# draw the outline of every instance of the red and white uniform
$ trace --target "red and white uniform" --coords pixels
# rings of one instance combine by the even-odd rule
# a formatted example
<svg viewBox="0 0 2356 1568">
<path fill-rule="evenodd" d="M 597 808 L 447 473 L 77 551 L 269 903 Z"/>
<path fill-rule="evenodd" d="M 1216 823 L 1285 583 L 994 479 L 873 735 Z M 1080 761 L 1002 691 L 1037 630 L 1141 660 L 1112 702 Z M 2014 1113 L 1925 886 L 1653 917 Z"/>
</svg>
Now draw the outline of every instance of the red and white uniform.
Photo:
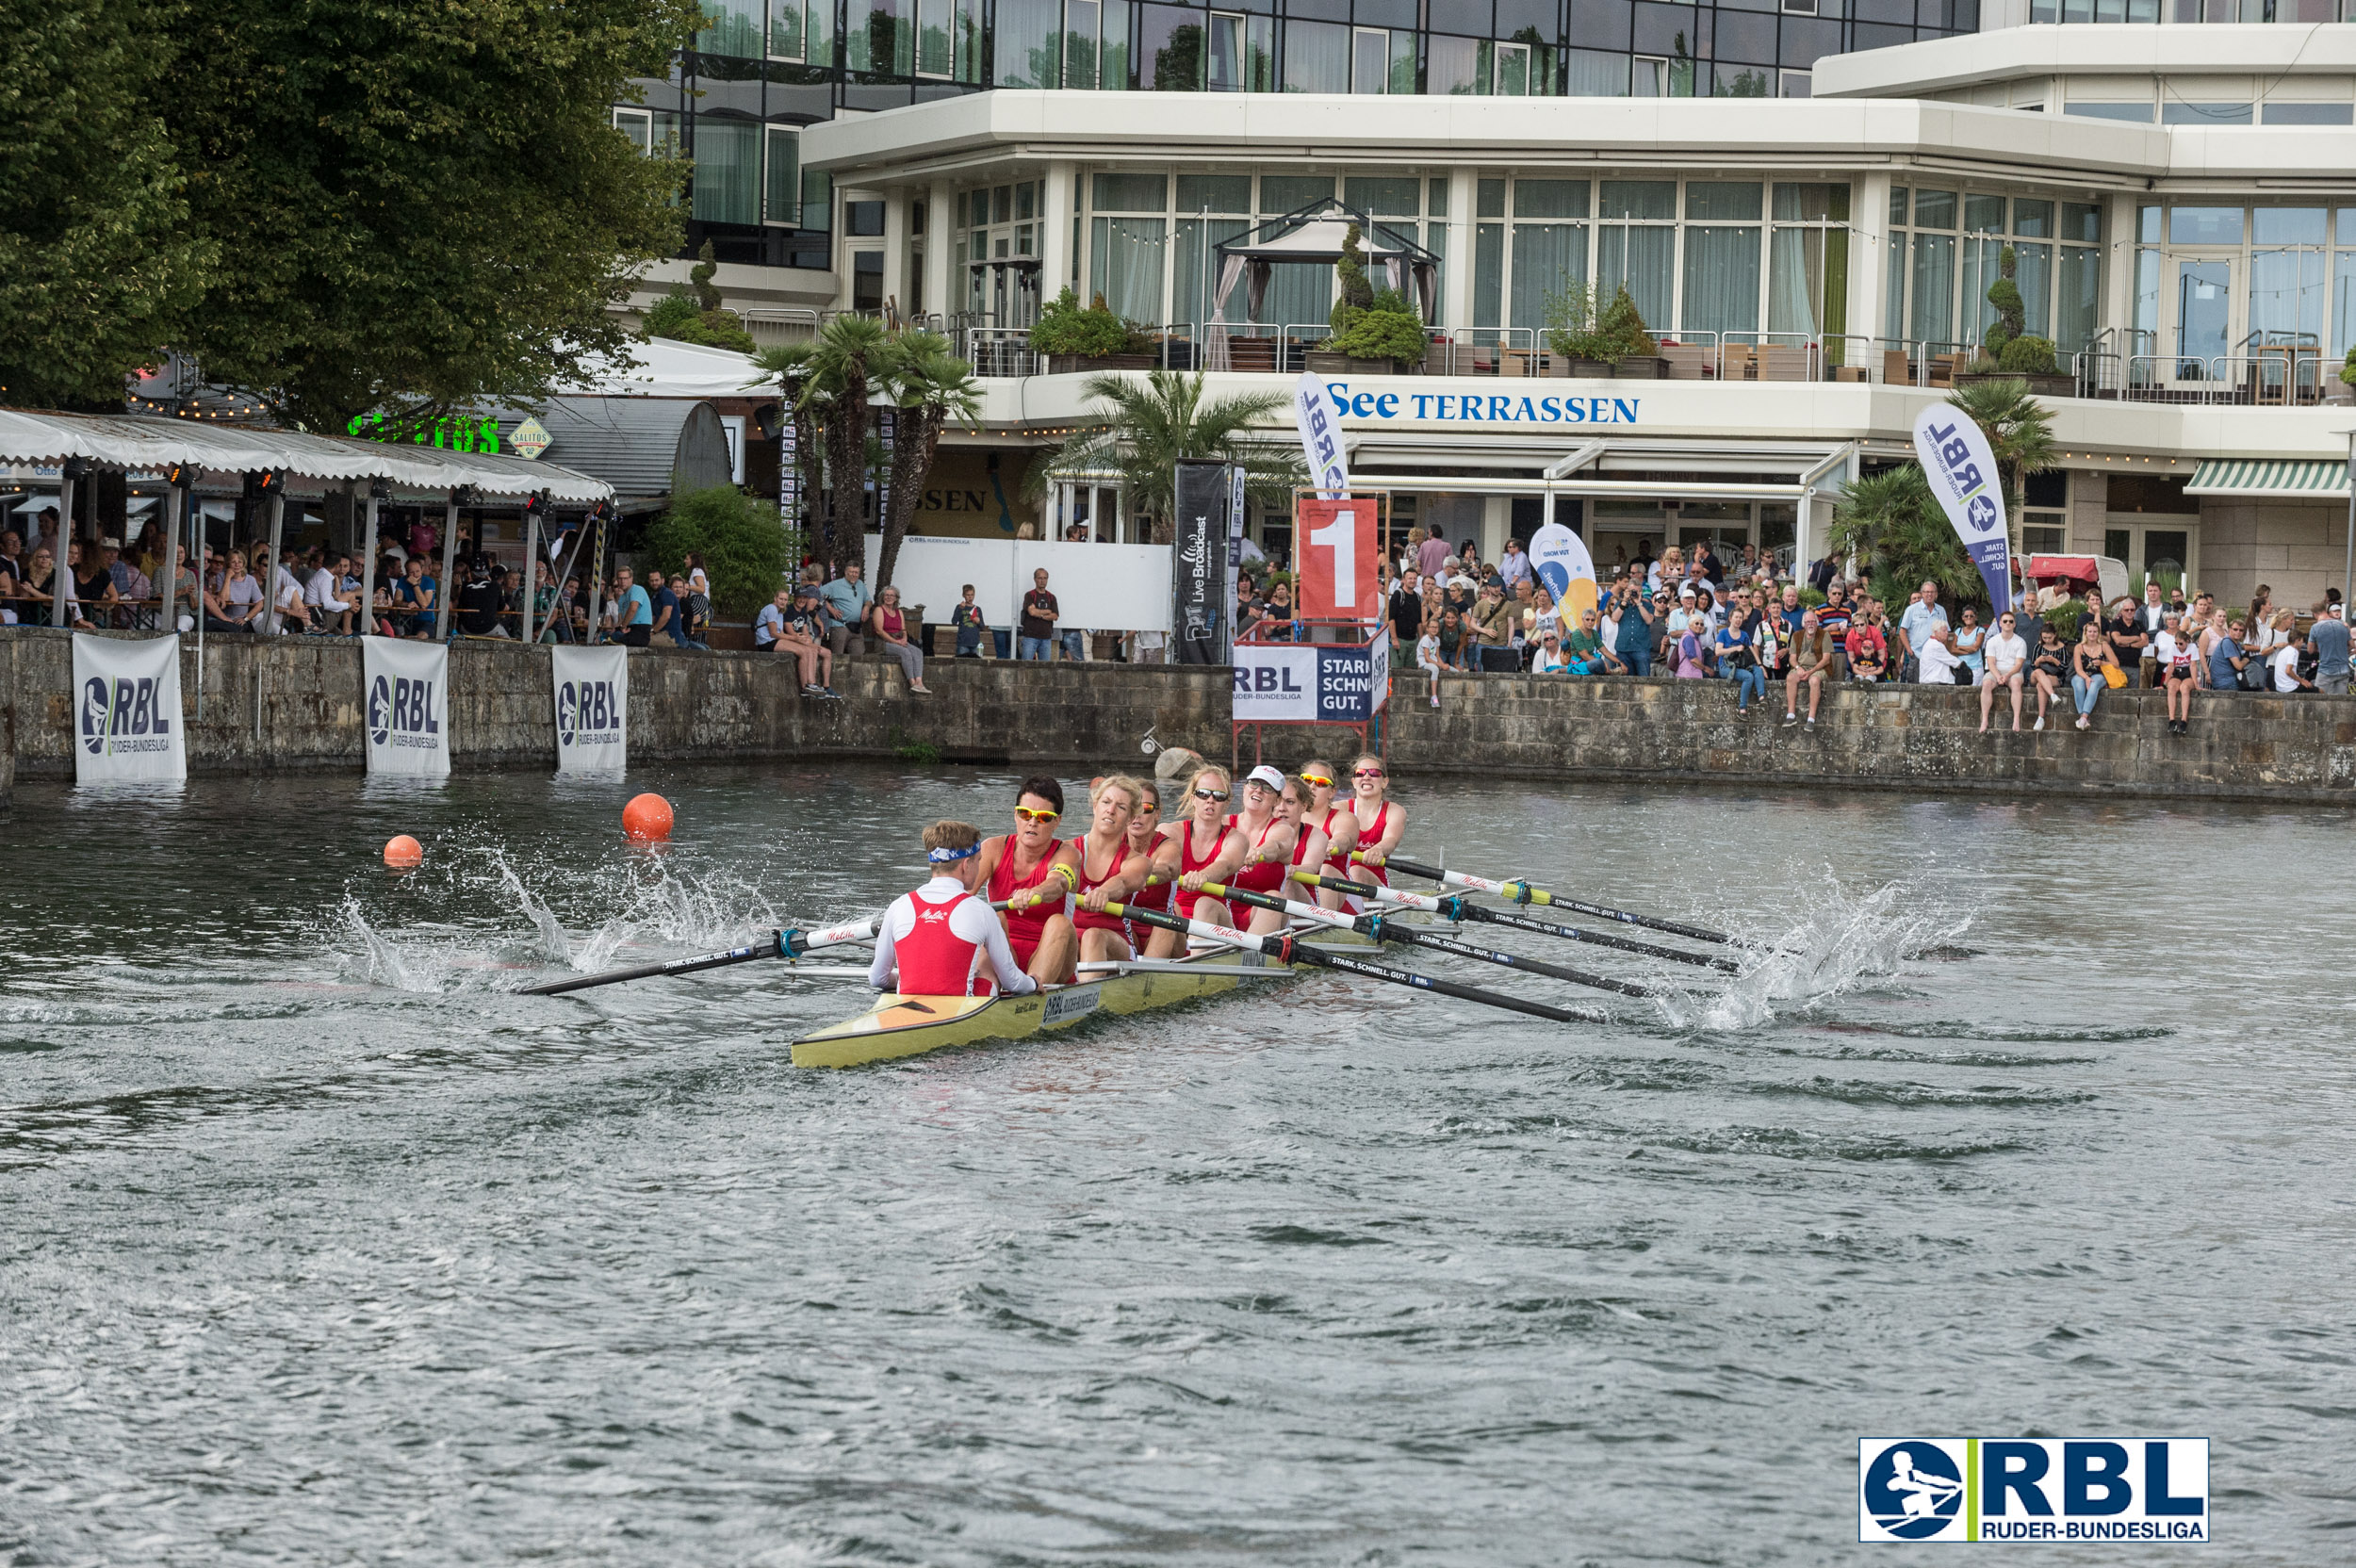
<svg viewBox="0 0 2356 1568">
<path fill-rule="evenodd" d="M 1326 834 L 1330 855 L 1320 870 L 1322 874 L 1348 879 L 1352 867 L 1346 857 L 1336 857 L 1331 853 L 1333 842 L 1333 826 L 1336 816 L 1350 809 L 1344 804 L 1329 808 L 1320 828 Z M 1354 914 L 1363 913 L 1366 906 L 1366 899 L 1362 895 L 1344 893 L 1342 897 L 1348 912 Z"/>
<path fill-rule="evenodd" d="M 954 876 L 937 876 L 924 887 L 894 901 L 882 919 L 868 983 L 876 988 L 910 995 L 963 996 L 990 994 L 992 987 L 1010 994 L 1024 994 L 1038 988 L 1014 957 L 1004 926 L 985 900 L 967 891 Z"/>
<path fill-rule="evenodd" d="M 1069 890 L 1061 898 L 1050 898 L 1023 910 L 1005 910 L 1005 926 L 1007 939 L 1021 965 L 1028 967 L 1044 935 L 1047 923 L 1056 914 L 1069 912 Z M 988 886 L 990 899 L 995 903 L 1046 884 L 1054 874 L 1057 849 L 1053 844 L 1030 874 L 1018 881 L 1014 870 L 1015 843 L 1010 834 Z"/>
<path fill-rule="evenodd" d="M 1172 887 L 1170 881 L 1165 880 L 1138 890 L 1123 902 L 1133 910 L 1169 911 Z M 1124 925 L 1124 935 L 1134 952 L 1142 952 L 1153 928 L 1137 922 L 1126 922 Z"/>
<path fill-rule="evenodd" d="M 1124 921 L 1109 914 L 1079 906 L 1078 900 L 1120 874 L 1129 852 L 1125 837 L 1116 844 L 1111 862 L 1102 877 L 1091 877 L 1088 871 L 1088 854 L 1085 836 L 1070 841 L 1079 864 L 1079 878 L 1074 893 L 1073 923 L 1077 930 L 1101 929 L 1127 937 L 1127 925 Z"/>
<path fill-rule="evenodd" d="M 1265 894 L 1274 894 L 1283 887 L 1286 864 L 1281 860 L 1263 861 L 1249 859 L 1231 875 L 1228 882 L 1234 887 Z M 1272 816 L 1253 839 L 1252 847 L 1254 855 L 1261 850 L 1268 835 L 1281 820 Z"/>
<path fill-rule="evenodd" d="M 1379 808 L 1377 816 L 1372 824 L 1364 827 L 1360 835 L 1359 843 L 1370 849 L 1379 844 L 1385 833 L 1389 807 L 1387 801 Z M 1385 869 L 1378 866 L 1362 866 L 1358 868 L 1370 874 L 1378 885 L 1386 888 L 1390 886 Z"/>
<path fill-rule="evenodd" d="M 1225 850 L 1229 837 L 1235 830 L 1230 821 L 1223 825 L 1206 855 L 1199 859 L 1193 855 L 1191 823 L 1181 827 L 1181 876 L 1203 870 L 1213 864 Z M 1196 904 L 1204 894 L 1179 888 L 1172 893 L 1175 911 L 1182 918 L 1194 919 Z"/>
</svg>

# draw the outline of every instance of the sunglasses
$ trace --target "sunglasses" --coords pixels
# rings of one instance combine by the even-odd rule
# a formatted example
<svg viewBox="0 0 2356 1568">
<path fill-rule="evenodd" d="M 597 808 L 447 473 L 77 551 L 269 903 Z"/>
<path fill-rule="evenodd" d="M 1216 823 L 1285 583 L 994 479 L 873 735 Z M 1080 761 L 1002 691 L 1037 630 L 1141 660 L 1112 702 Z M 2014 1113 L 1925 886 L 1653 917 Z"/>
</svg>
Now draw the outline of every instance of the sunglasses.
<svg viewBox="0 0 2356 1568">
<path fill-rule="evenodd" d="M 1014 814 L 1019 821 L 1028 824 L 1048 823 L 1058 820 L 1060 813 L 1055 810 L 1024 808 L 1017 806 L 1014 809 Z"/>
<path fill-rule="evenodd" d="M 1223 802 L 1230 798 L 1230 792 L 1226 792 L 1197 788 L 1191 792 L 1195 799 Z"/>
<path fill-rule="evenodd" d="M 1354 771 L 1353 776 L 1360 778 L 1378 778 L 1386 776 L 1386 770 L 1378 768 L 1371 770 L 1360 769 Z"/>
<path fill-rule="evenodd" d="M 1300 776 L 1305 781 L 1319 788 L 1331 788 L 1334 782 L 1333 778 L 1314 774 L 1303 773 Z"/>
</svg>

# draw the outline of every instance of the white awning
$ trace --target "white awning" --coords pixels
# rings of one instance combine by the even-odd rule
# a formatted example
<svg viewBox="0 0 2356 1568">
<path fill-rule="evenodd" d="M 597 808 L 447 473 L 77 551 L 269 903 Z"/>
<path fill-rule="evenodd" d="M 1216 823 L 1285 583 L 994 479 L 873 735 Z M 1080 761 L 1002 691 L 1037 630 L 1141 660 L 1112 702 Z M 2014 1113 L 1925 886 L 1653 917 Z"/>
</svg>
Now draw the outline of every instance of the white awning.
<svg viewBox="0 0 2356 1568">
<path fill-rule="evenodd" d="M 1271 238 L 1251 243 L 1232 242 L 1219 248 L 1223 255 L 1250 257 L 1274 263 L 1332 263 L 1344 254 L 1344 245 L 1352 221 L 1344 218 L 1316 220 Z M 1402 254 L 1399 245 L 1383 242 L 1373 232 L 1361 232 L 1361 250 L 1368 258 Z"/>
<path fill-rule="evenodd" d="M 2348 496 L 2349 466 L 2347 459 L 2315 460 L 2203 459 L 2185 487 L 2185 494 L 2326 500 Z"/>
<path fill-rule="evenodd" d="M 42 413 L 0 408 L 0 463 L 54 464 L 73 457 L 135 471 L 156 471 L 181 465 L 220 473 L 276 472 L 326 481 L 383 480 L 405 488 L 442 492 L 466 485 L 488 495 L 522 496 L 540 491 L 555 500 L 588 503 L 613 495 L 607 483 L 565 468 L 500 454 L 469 453 L 420 446 L 151 416 Z"/>
</svg>

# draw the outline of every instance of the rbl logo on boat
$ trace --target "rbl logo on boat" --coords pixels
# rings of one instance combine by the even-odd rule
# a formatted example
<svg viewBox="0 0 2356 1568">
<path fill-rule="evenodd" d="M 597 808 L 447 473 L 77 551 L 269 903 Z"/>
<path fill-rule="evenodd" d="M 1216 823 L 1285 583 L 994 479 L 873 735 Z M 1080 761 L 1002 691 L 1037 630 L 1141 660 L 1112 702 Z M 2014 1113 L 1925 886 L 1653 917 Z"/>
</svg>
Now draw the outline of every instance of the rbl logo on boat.
<svg viewBox="0 0 2356 1568">
<path fill-rule="evenodd" d="M 171 751 L 171 721 L 156 701 L 156 679 L 93 677 L 85 683 L 80 718 L 80 732 L 84 748 L 93 756 Z"/>
<path fill-rule="evenodd" d="M 370 742 L 374 745 L 433 749 L 440 747 L 438 714 L 436 710 L 437 688 L 435 682 L 379 675 L 373 681 L 368 697 L 367 718 Z"/>
<path fill-rule="evenodd" d="M 2209 1440 L 2202 1438 L 1859 1438 L 1859 1541 L 1867 1542 L 2203 1543 L 2209 1541 Z"/>
<path fill-rule="evenodd" d="M 565 681 L 560 684 L 557 696 L 557 722 L 560 744 L 568 747 L 575 745 L 610 746 L 621 743 L 621 711 L 614 681 Z"/>
</svg>

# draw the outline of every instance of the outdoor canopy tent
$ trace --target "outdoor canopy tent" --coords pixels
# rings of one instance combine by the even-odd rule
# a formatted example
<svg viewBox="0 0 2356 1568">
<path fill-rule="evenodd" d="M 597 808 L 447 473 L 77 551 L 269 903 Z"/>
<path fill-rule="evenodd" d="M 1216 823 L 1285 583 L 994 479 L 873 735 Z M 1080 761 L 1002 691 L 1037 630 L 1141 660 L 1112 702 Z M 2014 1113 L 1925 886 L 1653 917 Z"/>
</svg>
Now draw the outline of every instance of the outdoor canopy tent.
<svg viewBox="0 0 2356 1568">
<path fill-rule="evenodd" d="M 1267 220 L 1232 240 L 1217 245 L 1220 271 L 1206 336 L 1207 368 L 1217 370 L 1232 369 L 1225 309 L 1237 284 L 1247 280 L 1247 317 L 1256 318 L 1263 307 L 1273 266 L 1296 263 L 1331 265 L 1342 258 L 1349 230 L 1354 225 L 1360 231 L 1360 250 L 1369 267 L 1379 269 L 1389 286 L 1414 302 L 1425 322 L 1435 318 L 1439 257 L 1358 210 L 1330 198 Z"/>
</svg>

